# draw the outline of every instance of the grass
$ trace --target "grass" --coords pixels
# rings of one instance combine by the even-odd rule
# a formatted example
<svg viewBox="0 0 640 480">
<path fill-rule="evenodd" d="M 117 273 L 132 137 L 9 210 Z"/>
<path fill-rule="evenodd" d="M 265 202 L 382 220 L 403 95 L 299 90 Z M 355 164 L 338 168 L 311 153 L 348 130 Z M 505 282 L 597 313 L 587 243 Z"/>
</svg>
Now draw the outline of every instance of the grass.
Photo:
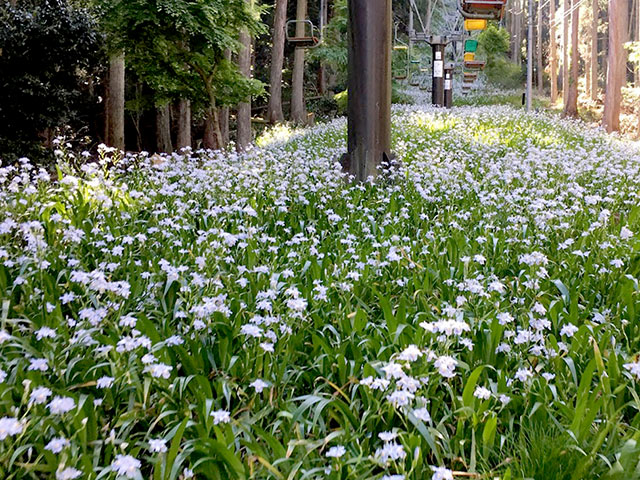
<svg viewBox="0 0 640 480">
<path fill-rule="evenodd" d="M 430 478 L 433 466 L 482 478 L 632 478 L 636 469 L 640 397 L 637 383 L 640 208 L 638 204 L 640 153 L 637 146 L 609 138 L 583 124 L 503 106 L 465 106 L 446 112 L 417 104 L 394 107 L 393 145 L 403 166 L 375 184 L 347 184 L 336 161 L 345 148 L 346 124 L 344 118 L 306 130 L 279 129 L 261 138 L 259 147 L 244 155 L 199 151 L 153 159 L 143 154 L 124 157 L 105 148 L 100 162 L 73 169 L 77 159 L 60 144 L 57 180 L 24 162 L 1 168 L 0 365 L 0 473 L 3 478 L 100 478 L 313 479 Z"/>
</svg>

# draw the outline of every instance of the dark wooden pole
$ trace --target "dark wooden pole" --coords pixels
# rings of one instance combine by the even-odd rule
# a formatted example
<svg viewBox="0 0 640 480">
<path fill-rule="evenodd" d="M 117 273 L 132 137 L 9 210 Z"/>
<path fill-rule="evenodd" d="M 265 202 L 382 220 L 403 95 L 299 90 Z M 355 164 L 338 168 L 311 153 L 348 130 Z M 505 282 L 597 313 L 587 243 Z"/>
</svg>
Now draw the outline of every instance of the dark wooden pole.
<svg viewBox="0 0 640 480">
<path fill-rule="evenodd" d="M 392 38 L 392 0 L 349 0 L 349 60 L 348 83 L 348 153 L 343 159 L 343 168 L 361 182 L 378 175 L 381 162 L 390 160 L 391 104 L 391 60 Z"/>
</svg>

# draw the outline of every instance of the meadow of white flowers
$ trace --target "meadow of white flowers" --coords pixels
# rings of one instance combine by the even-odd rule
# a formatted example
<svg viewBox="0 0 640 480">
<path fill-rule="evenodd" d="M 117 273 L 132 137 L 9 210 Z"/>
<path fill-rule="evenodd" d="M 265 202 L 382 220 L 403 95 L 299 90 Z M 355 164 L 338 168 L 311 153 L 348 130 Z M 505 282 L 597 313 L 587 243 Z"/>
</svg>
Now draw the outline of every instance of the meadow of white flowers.
<svg viewBox="0 0 640 480">
<path fill-rule="evenodd" d="M 340 120 L 305 131 L 274 130 L 247 154 L 190 151 L 161 158 L 103 151 L 100 163 L 87 163 L 60 144 L 58 179 L 25 160 L 0 168 L 0 477 L 4 479 L 383 479 L 524 478 L 549 479 L 634 478 L 639 455 L 640 361 L 640 148 L 571 122 L 503 107 L 464 107 L 445 112 L 418 105 L 394 108 L 394 150 L 403 165 L 382 175 L 376 184 L 348 184 L 337 161 L 345 148 L 346 121 Z"/>
</svg>

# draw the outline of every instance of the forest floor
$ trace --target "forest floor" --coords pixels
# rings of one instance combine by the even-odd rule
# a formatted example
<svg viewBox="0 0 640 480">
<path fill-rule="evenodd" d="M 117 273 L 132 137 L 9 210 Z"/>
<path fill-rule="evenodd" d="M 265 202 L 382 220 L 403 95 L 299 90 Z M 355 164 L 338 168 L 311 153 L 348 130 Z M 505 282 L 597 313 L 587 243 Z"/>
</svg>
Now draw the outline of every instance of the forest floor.
<svg viewBox="0 0 640 480">
<path fill-rule="evenodd" d="M 403 163 L 374 184 L 347 184 L 337 161 L 346 148 L 345 118 L 300 131 L 279 126 L 263 136 L 253 150 L 244 154 L 197 151 L 157 158 L 102 150 L 101 161 L 75 169 L 72 153 L 59 150 L 58 179 L 26 162 L 0 169 L 0 295 L 0 477 L 75 479 L 412 479 L 632 479 L 638 470 L 640 410 L 640 145 L 607 135 L 582 123 L 502 105 L 466 106 L 446 111 L 419 104 L 393 107 L 393 150 Z"/>
</svg>

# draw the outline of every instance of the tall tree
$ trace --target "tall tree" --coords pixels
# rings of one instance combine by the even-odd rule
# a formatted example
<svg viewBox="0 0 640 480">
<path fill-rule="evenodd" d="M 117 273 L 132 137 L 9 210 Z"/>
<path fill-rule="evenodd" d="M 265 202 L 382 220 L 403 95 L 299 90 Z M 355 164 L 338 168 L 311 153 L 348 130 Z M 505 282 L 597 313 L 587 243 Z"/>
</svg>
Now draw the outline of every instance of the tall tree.
<svg viewBox="0 0 640 480">
<path fill-rule="evenodd" d="M 556 8 L 556 0 L 549 0 L 550 34 L 550 47 L 549 51 L 550 65 L 550 81 L 551 91 L 550 89 L 551 103 L 554 104 L 557 102 L 558 92 L 558 63 L 557 40 Z"/>
<path fill-rule="evenodd" d="M 286 26 L 287 0 L 276 0 L 274 15 L 273 35 L 270 74 L 269 97 L 267 112 L 267 118 L 270 123 L 276 123 L 284 121 L 284 116 L 282 106 L 282 73 L 284 62 L 285 30 Z"/>
<path fill-rule="evenodd" d="M 624 47 L 625 36 L 627 30 L 628 4 L 627 0 L 609 0 L 609 7 L 608 11 L 609 21 L 609 37 L 608 60 L 607 78 L 603 119 L 603 125 L 608 132 L 618 131 L 620 127 L 619 119 L 622 99 L 621 89 L 626 82 L 626 51 Z"/>
<path fill-rule="evenodd" d="M 579 53 L 578 43 L 579 21 L 580 0 L 573 0 L 571 7 L 572 11 L 571 16 L 571 63 L 568 78 L 566 101 L 564 107 L 563 115 L 570 117 L 578 117 L 578 111 L 577 103 L 578 95 L 578 75 Z"/>
<path fill-rule="evenodd" d="M 291 120 L 296 123 L 301 124 L 305 124 L 307 115 L 304 97 L 304 81 L 305 59 L 305 49 L 301 48 L 296 48 L 294 54 L 294 63 L 292 76 L 291 109 Z M 305 22 L 307 15 L 307 0 L 297 0 L 296 17 L 297 21 L 296 26 L 296 36 L 299 37 L 305 36 Z M 313 35 L 312 31 L 309 35 Z"/>
<path fill-rule="evenodd" d="M 563 44 L 562 52 L 563 56 L 562 73 L 562 82 L 563 104 L 566 105 L 568 93 L 569 75 L 569 46 L 570 42 L 569 37 L 569 20 L 570 22 L 569 11 L 572 0 L 563 0 L 562 18 L 563 34 L 562 40 Z"/>
<path fill-rule="evenodd" d="M 106 94 L 106 109 L 105 142 L 108 146 L 123 150 L 125 149 L 124 123 L 125 121 L 125 56 L 123 51 L 118 51 L 110 56 L 109 62 L 108 79 Z"/>
<path fill-rule="evenodd" d="M 187 99 L 179 99 L 177 107 L 177 131 L 176 148 L 181 149 L 187 147 L 191 147 L 192 143 L 191 128 L 191 102 Z"/>
<path fill-rule="evenodd" d="M 168 103 L 164 105 L 160 105 L 156 107 L 156 151 L 162 153 L 170 153 L 173 151 L 171 135 L 171 130 L 170 107 Z"/>
<path fill-rule="evenodd" d="M 543 0 L 538 0 L 537 19 L 537 51 L 536 55 L 537 61 L 537 85 L 538 93 L 542 95 L 544 87 L 543 80 L 543 12 Z"/>
<path fill-rule="evenodd" d="M 251 112 L 251 101 L 250 97 L 247 101 L 239 103 L 237 109 L 237 130 L 236 149 L 243 152 L 252 141 Z M 241 74 L 249 80 L 252 74 L 251 70 L 252 56 L 251 52 L 252 42 L 251 36 L 245 27 L 240 32 L 239 38 L 241 46 L 238 52 L 238 67 Z M 245 0 L 250 2 L 253 0 Z"/>
<path fill-rule="evenodd" d="M 521 61 L 522 54 L 521 50 L 522 46 L 522 9 L 521 0 L 515 0 L 515 4 L 512 10 L 512 22 L 511 26 L 512 40 L 512 44 L 511 61 L 520 65 Z"/>
<path fill-rule="evenodd" d="M 591 100 L 596 101 L 598 97 L 598 35 L 599 13 L 599 0 L 592 0 L 592 11 L 593 21 L 591 27 L 591 51 L 590 70 L 591 68 L 590 79 L 591 83 L 590 88 L 590 94 Z"/>
<path fill-rule="evenodd" d="M 636 19 L 635 40 L 639 46 L 640 44 L 640 0 L 635 0 L 636 6 Z M 635 87 L 640 89 L 640 61 L 636 62 L 635 75 Z M 640 105 L 637 110 L 640 112 Z M 640 133 L 640 125 L 639 127 L 639 135 Z"/>
<path fill-rule="evenodd" d="M 165 0 L 161 2 L 151 2 L 144 0 L 129 0 L 125 2 L 115 2 L 108 0 L 99 0 L 105 26 L 111 34 L 114 44 L 127 51 L 127 60 L 138 76 L 151 86 L 159 97 L 170 99 L 177 97 L 189 99 L 206 118 L 204 145 L 211 148 L 222 148 L 225 144 L 219 120 L 219 107 L 234 105 L 250 96 L 261 91 L 261 84 L 243 77 L 235 66 L 225 58 L 225 51 L 239 48 L 238 36 L 241 29 L 245 27 L 257 33 L 262 30 L 258 11 L 253 11 L 244 0 L 208 0 L 204 2 L 195 2 L 188 0 Z"/>
</svg>

